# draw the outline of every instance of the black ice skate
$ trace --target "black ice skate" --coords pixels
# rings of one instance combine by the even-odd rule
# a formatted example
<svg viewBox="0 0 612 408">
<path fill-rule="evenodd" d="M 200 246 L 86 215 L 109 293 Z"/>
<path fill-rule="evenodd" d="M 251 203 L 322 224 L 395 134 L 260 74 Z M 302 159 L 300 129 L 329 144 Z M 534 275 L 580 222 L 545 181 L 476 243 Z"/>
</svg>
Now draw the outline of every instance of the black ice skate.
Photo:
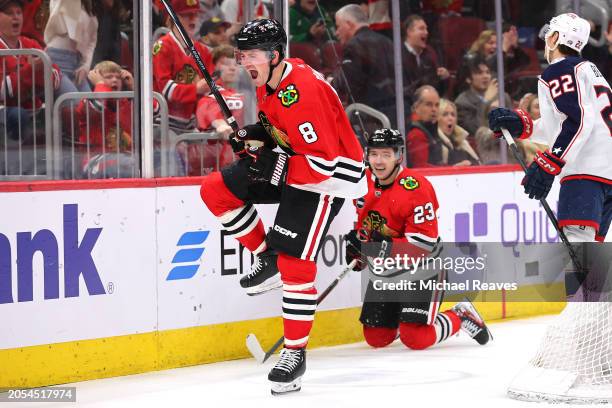
<svg viewBox="0 0 612 408">
<path fill-rule="evenodd" d="M 306 366 L 306 352 L 305 348 L 293 349 L 284 348 L 280 353 L 280 359 L 270 372 L 267 379 L 271 382 L 271 394 L 278 395 L 290 392 L 300 391 L 301 387 L 301 378 L 305 372 Z"/>
<path fill-rule="evenodd" d="M 490 332 L 484 321 L 472 303 L 468 299 L 455 305 L 452 309 L 459 317 L 461 320 L 461 329 L 465 332 L 472 338 L 477 341 L 480 345 L 484 345 L 489 342 L 492 337 Z"/>
<path fill-rule="evenodd" d="M 278 254 L 273 250 L 269 249 L 256 256 L 250 273 L 240 279 L 240 286 L 246 289 L 247 294 L 252 296 L 261 294 L 274 289 L 282 287 L 282 283 L 277 265 Z"/>
</svg>

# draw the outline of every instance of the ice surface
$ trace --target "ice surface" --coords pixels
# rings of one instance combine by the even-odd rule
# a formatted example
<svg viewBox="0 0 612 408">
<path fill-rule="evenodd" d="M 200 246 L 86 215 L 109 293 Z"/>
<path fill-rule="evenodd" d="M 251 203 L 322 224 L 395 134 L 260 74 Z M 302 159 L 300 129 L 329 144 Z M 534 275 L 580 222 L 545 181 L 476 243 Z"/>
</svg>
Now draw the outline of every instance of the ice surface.
<svg viewBox="0 0 612 408">
<path fill-rule="evenodd" d="M 278 357 L 274 355 L 265 365 L 259 365 L 252 359 L 225 362 L 73 384 L 77 387 L 77 405 L 85 407 L 145 407 L 149 408 L 218 407 L 272 408 L 325 407 L 416 407 L 540 407 L 544 405 L 511 400 L 506 397 L 506 388 L 514 376 L 535 352 L 547 324 L 552 316 L 495 323 L 490 325 L 495 340 L 485 346 L 480 346 L 466 335 L 462 334 L 424 351 L 407 350 L 398 340 L 386 349 L 372 349 L 364 343 L 310 350 L 308 354 L 308 366 L 300 392 L 274 397 L 270 395 L 267 373 Z M 75 403 L 67 404 L 53 403 L 53 407 L 74 407 Z"/>
</svg>

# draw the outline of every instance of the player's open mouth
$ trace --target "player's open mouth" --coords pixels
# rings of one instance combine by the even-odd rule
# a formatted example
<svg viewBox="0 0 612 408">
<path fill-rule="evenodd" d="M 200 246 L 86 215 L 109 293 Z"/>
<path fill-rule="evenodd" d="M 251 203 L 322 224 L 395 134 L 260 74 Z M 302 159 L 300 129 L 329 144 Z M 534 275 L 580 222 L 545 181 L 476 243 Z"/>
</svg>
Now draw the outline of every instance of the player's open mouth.
<svg viewBox="0 0 612 408">
<path fill-rule="evenodd" d="M 258 76 L 258 71 L 256 70 L 250 70 L 248 71 L 252 78 L 252 79 L 256 79 Z"/>
</svg>

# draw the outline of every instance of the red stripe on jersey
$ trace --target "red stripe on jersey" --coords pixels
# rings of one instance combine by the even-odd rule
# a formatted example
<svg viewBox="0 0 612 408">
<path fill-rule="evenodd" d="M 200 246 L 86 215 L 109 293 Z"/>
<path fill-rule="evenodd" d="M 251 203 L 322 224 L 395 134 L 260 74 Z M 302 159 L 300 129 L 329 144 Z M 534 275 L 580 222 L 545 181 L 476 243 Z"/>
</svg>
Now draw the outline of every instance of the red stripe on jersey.
<svg viewBox="0 0 612 408">
<path fill-rule="evenodd" d="M 562 183 L 566 181 L 573 180 L 580 180 L 585 179 L 603 183 L 606 184 L 612 185 L 612 180 L 602 177 L 592 175 L 584 174 L 575 174 L 577 175 L 573 175 L 567 176 L 562 178 L 560 182 Z"/>
<path fill-rule="evenodd" d="M 582 220 L 572 219 L 568 219 L 566 220 L 559 220 L 559 225 L 560 227 L 571 226 L 587 226 L 592 227 L 597 231 L 599 230 L 599 226 L 600 226 L 598 222 L 591 220 Z"/>
<path fill-rule="evenodd" d="M 316 244 L 318 241 L 318 237 L 322 232 L 324 228 L 323 222 L 327 217 L 327 213 L 329 210 L 329 200 L 330 196 L 327 195 L 323 197 L 324 202 L 323 207 L 320 213 L 319 219 L 317 220 L 316 227 L 315 231 L 311 239 L 307 253 L 305 259 L 309 260 L 315 251 L 316 253 Z"/>
</svg>

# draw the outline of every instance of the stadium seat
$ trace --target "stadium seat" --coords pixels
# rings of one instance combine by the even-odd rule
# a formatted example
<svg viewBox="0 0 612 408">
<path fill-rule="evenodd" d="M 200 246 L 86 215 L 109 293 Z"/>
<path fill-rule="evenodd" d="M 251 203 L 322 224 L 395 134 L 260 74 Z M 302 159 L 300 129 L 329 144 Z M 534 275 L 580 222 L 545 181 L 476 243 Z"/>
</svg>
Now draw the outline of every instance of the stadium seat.
<svg viewBox="0 0 612 408">
<path fill-rule="evenodd" d="M 314 45 L 310 43 L 296 42 L 292 42 L 289 46 L 289 51 L 290 57 L 295 58 L 299 58 L 303 60 L 307 64 L 311 66 L 314 70 L 320 71 L 322 66 L 321 58 L 319 49 Z"/>
<path fill-rule="evenodd" d="M 485 22 L 481 19 L 473 17 L 450 16 L 438 19 L 440 36 L 442 44 L 442 59 L 441 64 L 452 72 L 456 72 L 461 62 L 462 56 L 478 36 L 485 28 Z"/>
</svg>

